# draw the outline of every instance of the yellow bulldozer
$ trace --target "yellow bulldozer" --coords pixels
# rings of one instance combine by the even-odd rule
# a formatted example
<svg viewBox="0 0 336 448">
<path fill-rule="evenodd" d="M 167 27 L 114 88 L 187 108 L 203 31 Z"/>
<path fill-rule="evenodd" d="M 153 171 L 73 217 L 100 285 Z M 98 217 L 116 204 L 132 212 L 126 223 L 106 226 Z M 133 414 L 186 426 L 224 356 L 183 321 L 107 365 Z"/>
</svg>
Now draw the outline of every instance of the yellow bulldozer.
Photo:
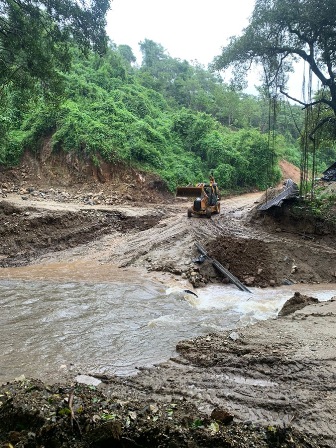
<svg viewBox="0 0 336 448">
<path fill-rule="evenodd" d="M 189 218 L 193 215 L 204 215 L 210 219 L 213 213 L 220 214 L 220 196 L 219 192 L 218 187 L 213 178 L 211 177 L 209 183 L 200 183 L 196 186 L 178 187 L 176 191 L 176 197 L 189 197 L 194 198 L 193 205 L 187 209 L 187 215 Z"/>
</svg>

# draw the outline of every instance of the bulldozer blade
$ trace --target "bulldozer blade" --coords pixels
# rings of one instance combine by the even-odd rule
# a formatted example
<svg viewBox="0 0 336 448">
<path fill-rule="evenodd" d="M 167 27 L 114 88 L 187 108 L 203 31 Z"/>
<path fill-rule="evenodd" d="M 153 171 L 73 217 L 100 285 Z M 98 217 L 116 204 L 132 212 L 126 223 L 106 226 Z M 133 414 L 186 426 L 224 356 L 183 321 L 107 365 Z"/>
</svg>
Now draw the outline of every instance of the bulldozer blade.
<svg viewBox="0 0 336 448">
<path fill-rule="evenodd" d="M 176 194 L 176 196 L 181 197 L 200 197 L 202 192 L 202 187 L 177 187 Z"/>
</svg>

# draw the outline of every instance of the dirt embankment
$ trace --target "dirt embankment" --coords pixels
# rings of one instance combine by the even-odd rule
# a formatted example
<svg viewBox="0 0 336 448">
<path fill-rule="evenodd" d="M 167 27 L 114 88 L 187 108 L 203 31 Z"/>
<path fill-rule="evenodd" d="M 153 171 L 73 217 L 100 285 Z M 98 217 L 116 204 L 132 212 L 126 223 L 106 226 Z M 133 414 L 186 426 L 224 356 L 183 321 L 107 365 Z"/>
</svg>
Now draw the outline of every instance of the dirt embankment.
<svg viewBox="0 0 336 448">
<path fill-rule="evenodd" d="M 132 215 L 125 210 L 111 209 L 98 209 L 75 207 L 58 207 L 58 209 L 49 209 L 44 205 L 34 204 L 26 206 L 26 202 L 16 205 L 17 198 L 12 198 L 11 202 L 5 199 L 0 202 L 0 238 L 2 242 L 0 253 L 0 267 L 26 265 L 46 253 L 57 252 L 83 245 L 93 240 L 98 239 L 107 234 L 118 232 L 124 233 L 130 230 L 139 232 L 152 227 L 161 219 L 160 214 L 147 215 L 145 219 L 140 215 Z"/>
<path fill-rule="evenodd" d="M 22 379 L 0 387 L 0 442 L 7 447 L 102 447 L 109 446 L 132 447 L 142 446 L 183 447 L 336 447 L 335 390 L 333 386 L 336 373 L 335 350 L 335 301 L 310 305 L 283 318 L 264 322 L 234 332 L 230 331 L 180 342 L 177 347 L 179 357 L 152 369 L 141 370 L 137 376 L 128 378 L 108 378 L 95 389 L 77 384 L 47 386 L 37 381 Z M 43 166 L 34 178 L 27 163 L 26 168 L 8 173 L 0 179 L 3 199 L 0 204 L 1 244 L 1 265 L 6 266 L 63 262 L 74 258 L 127 267 L 140 266 L 155 275 L 158 270 L 168 271 L 198 287 L 224 279 L 207 263 L 196 263 L 195 242 L 201 242 L 207 250 L 243 282 L 252 286 L 275 286 L 287 282 L 335 282 L 336 248 L 331 235 L 314 235 L 307 239 L 305 235 L 289 232 L 286 227 L 265 226 L 262 219 L 250 221 L 248 215 L 260 198 L 259 193 L 223 200 L 221 215 L 210 220 L 198 218 L 186 219 L 187 202 L 176 201 L 164 189 L 158 180 L 137 183 L 138 173 L 124 171 L 121 177 L 131 176 L 126 183 L 110 171 L 110 175 L 90 184 L 83 178 L 63 177 L 61 189 L 54 174 L 50 178 L 55 184 L 48 183 Z"/>
</svg>

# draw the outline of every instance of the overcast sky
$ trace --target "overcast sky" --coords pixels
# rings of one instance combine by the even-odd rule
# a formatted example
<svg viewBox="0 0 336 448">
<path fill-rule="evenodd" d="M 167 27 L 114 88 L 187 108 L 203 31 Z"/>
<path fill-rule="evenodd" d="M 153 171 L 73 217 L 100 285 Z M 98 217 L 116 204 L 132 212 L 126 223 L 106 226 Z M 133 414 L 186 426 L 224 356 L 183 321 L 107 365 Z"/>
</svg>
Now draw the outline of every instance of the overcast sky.
<svg viewBox="0 0 336 448">
<path fill-rule="evenodd" d="M 174 58 L 185 59 L 190 62 L 197 61 L 205 66 L 212 61 L 214 57 L 221 53 L 221 47 L 226 45 L 230 36 L 241 34 L 243 28 L 247 26 L 256 0 L 128 0 L 113 0 L 110 12 L 107 17 L 107 32 L 112 41 L 119 45 L 126 44 L 131 47 L 140 64 L 141 60 L 138 43 L 146 38 L 161 44 L 170 56 Z M 249 84 L 248 93 L 257 93 L 253 86 L 260 85 L 259 74 L 255 71 L 248 74 Z M 294 76 L 290 84 L 290 91 L 294 88 L 299 98 L 302 81 L 302 67 L 299 74 Z M 230 81 L 225 76 L 225 81 Z"/>
<path fill-rule="evenodd" d="M 207 65 L 216 55 L 220 54 L 221 46 L 225 45 L 230 36 L 239 34 L 248 23 L 248 19 L 252 12 L 254 4 L 254 0 L 127 0 L 113 0 L 111 10 L 108 15 L 108 24 L 107 31 L 110 38 L 117 44 L 127 44 L 132 47 L 134 54 L 138 55 L 138 43 L 146 38 L 162 45 L 173 58 L 185 59 L 189 61 L 196 60 L 201 63 Z"/>
</svg>

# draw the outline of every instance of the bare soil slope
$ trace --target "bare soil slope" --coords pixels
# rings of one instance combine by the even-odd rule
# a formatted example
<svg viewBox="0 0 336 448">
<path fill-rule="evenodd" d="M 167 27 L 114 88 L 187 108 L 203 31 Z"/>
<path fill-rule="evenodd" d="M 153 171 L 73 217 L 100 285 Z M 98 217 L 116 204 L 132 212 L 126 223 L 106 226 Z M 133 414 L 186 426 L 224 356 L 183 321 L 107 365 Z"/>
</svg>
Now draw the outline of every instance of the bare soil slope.
<svg viewBox="0 0 336 448">
<path fill-rule="evenodd" d="M 282 174 L 282 180 L 291 179 L 298 184 L 300 181 L 300 169 L 294 165 L 285 160 L 280 160 L 279 164 Z"/>
</svg>

